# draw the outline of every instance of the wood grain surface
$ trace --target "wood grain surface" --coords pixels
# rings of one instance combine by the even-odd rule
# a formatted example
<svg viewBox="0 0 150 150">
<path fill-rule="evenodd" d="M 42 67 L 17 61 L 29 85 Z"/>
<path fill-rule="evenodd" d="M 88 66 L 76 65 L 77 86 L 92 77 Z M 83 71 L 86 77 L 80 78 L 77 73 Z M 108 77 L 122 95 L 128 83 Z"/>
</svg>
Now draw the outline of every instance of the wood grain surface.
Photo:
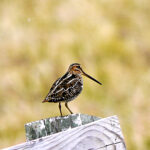
<svg viewBox="0 0 150 150">
<path fill-rule="evenodd" d="M 126 150 L 126 146 L 125 145 L 123 136 L 121 131 L 119 122 L 117 116 L 114 116 L 102 119 L 71 129 L 50 135 L 45 137 L 30 141 L 8 148 L 4 149 L 7 150 L 23 150 L 21 149 L 28 150 L 56 150 Z"/>
</svg>

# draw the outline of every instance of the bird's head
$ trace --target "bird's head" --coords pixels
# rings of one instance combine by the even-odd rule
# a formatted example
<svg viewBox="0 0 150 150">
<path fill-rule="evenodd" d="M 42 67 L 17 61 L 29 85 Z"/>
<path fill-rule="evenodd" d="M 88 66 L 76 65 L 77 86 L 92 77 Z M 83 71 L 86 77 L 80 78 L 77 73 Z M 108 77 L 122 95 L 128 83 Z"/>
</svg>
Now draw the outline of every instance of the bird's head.
<svg viewBox="0 0 150 150">
<path fill-rule="evenodd" d="M 70 74 L 79 75 L 83 75 L 98 83 L 98 84 L 102 85 L 102 83 L 101 83 L 89 75 L 85 73 L 81 67 L 81 65 L 77 63 L 74 63 L 70 65 L 68 71 Z"/>
<path fill-rule="evenodd" d="M 76 63 L 74 63 L 70 65 L 68 71 L 68 72 L 72 74 L 76 74 L 81 75 L 82 73 L 82 67 L 81 69 L 80 64 Z"/>
</svg>

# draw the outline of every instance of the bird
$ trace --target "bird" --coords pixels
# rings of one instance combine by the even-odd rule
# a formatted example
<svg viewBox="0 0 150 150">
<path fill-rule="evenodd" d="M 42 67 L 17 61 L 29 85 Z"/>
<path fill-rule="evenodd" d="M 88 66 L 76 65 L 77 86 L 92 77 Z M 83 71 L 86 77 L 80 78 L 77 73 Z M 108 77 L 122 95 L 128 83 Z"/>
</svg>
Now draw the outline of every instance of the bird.
<svg viewBox="0 0 150 150">
<path fill-rule="evenodd" d="M 74 63 L 70 65 L 66 73 L 61 77 L 56 80 L 53 84 L 44 100 L 43 99 L 42 103 L 48 102 L 59 103 L 59 109 L 61 117 L 63 116 L 62 114 L 61 107 L 61 103 L 64 102 L 65 102 L 65 106 L 69 111 L 72 115 L 73 113 L 69 107 L 68 106 L 68 102 L 69 102 L 75 99 L 81 92 L 83 88 L 83 80 L 82 75 L 83 75 L 94 81 L 99 84 L 102 85 L 102 83 L 98 81 L 83 71 L 80 64 L 78 63 Z"/>
</svg>

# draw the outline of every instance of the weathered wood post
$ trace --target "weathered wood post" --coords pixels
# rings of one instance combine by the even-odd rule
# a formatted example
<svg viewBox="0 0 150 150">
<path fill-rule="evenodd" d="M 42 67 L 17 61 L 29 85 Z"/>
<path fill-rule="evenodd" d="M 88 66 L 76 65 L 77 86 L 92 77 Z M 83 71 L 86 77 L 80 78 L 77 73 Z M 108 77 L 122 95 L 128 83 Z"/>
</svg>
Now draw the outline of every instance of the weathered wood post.
<svg viewBox="0 0 150 150">
<path fill-rule="evenodd" d="M 72 115 L 61 117 L 50 118 L 44 119 L 26 124 L 25 126 L 27 142 L 8 148 L 5 149 L 10 150 L 21 150 L 23 149 L 28 150 L 30 149 L 35 150 L 39 149 L 54 150 L 109 150 L 126 150 L 124 139 L 121 130 L 119 122 L 117 116 L 113 116 L 106 118 L 101 118 L 93 116 L 82 114 L 72 114 Z"/>
</svg>

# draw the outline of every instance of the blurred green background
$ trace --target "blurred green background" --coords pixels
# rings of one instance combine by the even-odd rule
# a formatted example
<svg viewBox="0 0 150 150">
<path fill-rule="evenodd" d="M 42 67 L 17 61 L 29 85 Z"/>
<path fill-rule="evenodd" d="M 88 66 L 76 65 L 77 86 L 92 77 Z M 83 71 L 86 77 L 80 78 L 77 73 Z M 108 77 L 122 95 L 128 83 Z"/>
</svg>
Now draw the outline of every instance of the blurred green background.
<svg viewBox="0 0 150 150">
<path fill-rule="evenodd" d="M 64 1 L 60 0 L 0 0 L 0 148 L 11 146 L 25 141 L 25 137 L 24 124 L 28 122 L 59 115 L 58 104 L 50 103 L 46 103 L 42 104 L 41 102 L 45 97 L 54 81 L 66 72 L 70 64 L 76 62 L 82 64 L 83 70 L 103 83 L 103 87 L 84 77 L 84 90 L 80 96 L 69 104 L 74 113 L 83 113 L 103 117 L 107 117 L 113 115 L 118 115 L 128 150 L 146 150 L 150 149 L 150 95 L 150 1 L 146 0 L 81 0 L 68 0 Z M 63 112 L 66 116 L 69 112 L 63 107 Z"/>
</svg>

